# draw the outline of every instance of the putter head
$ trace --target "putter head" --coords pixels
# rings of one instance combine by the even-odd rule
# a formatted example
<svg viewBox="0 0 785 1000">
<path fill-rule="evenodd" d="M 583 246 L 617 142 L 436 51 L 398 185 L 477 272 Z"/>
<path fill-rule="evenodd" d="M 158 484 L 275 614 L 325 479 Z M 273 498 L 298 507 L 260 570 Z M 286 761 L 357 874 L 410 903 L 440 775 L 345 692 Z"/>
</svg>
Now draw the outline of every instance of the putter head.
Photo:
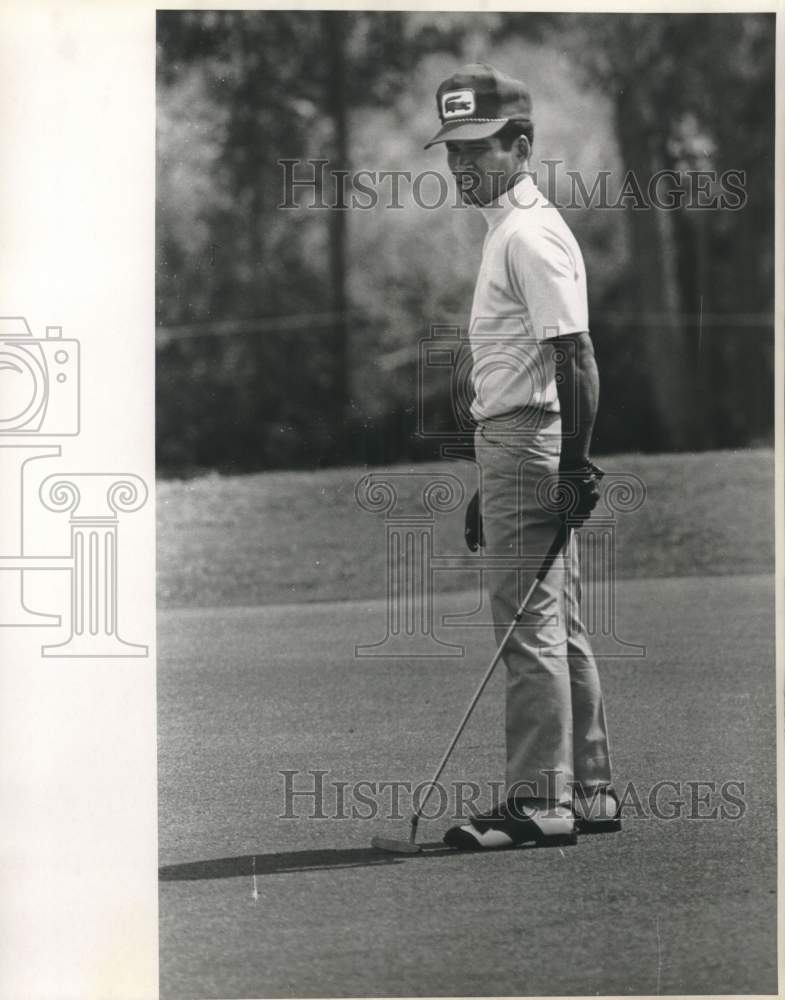
<svg viewBox="0 0 785 1000">
<path fill-rule="evenodd" d="M 371 844 L 374 848 L 388 852 L 407 854 L 414 854 L 419 853 L 422 849 L 419 845 L 410 841 L 400 840 L 374 836 L 371 841 Z"/>
</svg>

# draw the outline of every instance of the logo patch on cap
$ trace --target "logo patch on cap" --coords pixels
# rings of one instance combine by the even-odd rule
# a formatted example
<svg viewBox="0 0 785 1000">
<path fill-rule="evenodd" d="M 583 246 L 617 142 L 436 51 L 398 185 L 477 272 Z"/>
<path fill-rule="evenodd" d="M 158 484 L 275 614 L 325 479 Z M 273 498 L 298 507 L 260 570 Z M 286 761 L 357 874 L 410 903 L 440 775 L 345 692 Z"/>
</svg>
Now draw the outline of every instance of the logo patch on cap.
<svg viewBox="0 0 785 1000">
<path fill-rule="evenodd" d="M 476 108 L 474 91 L 470 89 L 462 89 L 464 90 L 447 91 L 441 96 L 442 114 L 443 120 L 459 117 L 468 117 L 474 114 Z"/>
</svg>

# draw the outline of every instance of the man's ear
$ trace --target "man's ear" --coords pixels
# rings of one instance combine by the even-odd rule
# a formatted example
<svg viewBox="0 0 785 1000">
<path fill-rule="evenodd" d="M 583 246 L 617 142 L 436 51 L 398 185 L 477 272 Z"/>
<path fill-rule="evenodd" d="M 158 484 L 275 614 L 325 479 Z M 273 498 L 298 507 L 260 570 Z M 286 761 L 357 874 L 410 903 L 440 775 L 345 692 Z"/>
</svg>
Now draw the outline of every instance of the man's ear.
<svg viewBox="0 0 785 1000">
<path fill-rule="evenodd" d="M 515 150 L 518 156 L 521 161 L 528 161 L 531 155 L 531 145 L 528 139 L 525 135 L 519 135 L 515 141 Z"/>
</svg>

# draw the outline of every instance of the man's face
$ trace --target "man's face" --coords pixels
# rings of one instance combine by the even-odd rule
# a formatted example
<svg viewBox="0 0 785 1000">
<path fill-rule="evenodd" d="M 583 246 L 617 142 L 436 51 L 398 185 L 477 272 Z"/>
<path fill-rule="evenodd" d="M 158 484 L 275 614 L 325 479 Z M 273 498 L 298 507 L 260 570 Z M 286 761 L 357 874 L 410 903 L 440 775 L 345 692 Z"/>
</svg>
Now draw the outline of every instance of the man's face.
<svg viewBox="0 0 785 1000">
<path fill-rule="evenodd" d="M 448 166 L 455 179 L 464 202 L 477 205 L 488 205 L 506 191 L 513 177 L 521 171 L 522 159 L 515 142 L 509 150 L 504 149 L 500 140 L 496 136 L 480 140 L 448 141 L 446 145 Z"/>
</svg>

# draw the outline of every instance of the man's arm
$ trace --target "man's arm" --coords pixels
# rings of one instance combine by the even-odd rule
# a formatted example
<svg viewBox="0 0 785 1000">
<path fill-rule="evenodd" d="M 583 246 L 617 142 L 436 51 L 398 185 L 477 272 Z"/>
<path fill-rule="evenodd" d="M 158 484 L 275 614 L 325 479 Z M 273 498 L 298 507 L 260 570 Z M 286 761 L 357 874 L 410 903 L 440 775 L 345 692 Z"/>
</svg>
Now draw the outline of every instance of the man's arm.
<svg viewBox="0 0 785 1000">
<path fill-rule="evenodd" d="M 579 526 L 590 516 L 600 497 L 599 483 L 605 473 L 590 461 L 589 452 L 599 398 L 599 377 L 592 342 L 588 331 L 577 334 L 568 334 L 553 341 L 557 388 L 562 420 L 562 439 L 559 471 L 563 489 L 561 494 L 565 504 L 560 513 L 574 526 Z"/>
<path fill-rule="evenodd" d="M 556 369 L 556 382 L 562 421 L 561 469 L 565 470 L 581 468 L 588 464 L 591 440 L 599 401 L 599 377 L 591 338 L 588 332 L 570 334 L 551 341 L 554 346 L 554 357 Z"/>
</svg>

